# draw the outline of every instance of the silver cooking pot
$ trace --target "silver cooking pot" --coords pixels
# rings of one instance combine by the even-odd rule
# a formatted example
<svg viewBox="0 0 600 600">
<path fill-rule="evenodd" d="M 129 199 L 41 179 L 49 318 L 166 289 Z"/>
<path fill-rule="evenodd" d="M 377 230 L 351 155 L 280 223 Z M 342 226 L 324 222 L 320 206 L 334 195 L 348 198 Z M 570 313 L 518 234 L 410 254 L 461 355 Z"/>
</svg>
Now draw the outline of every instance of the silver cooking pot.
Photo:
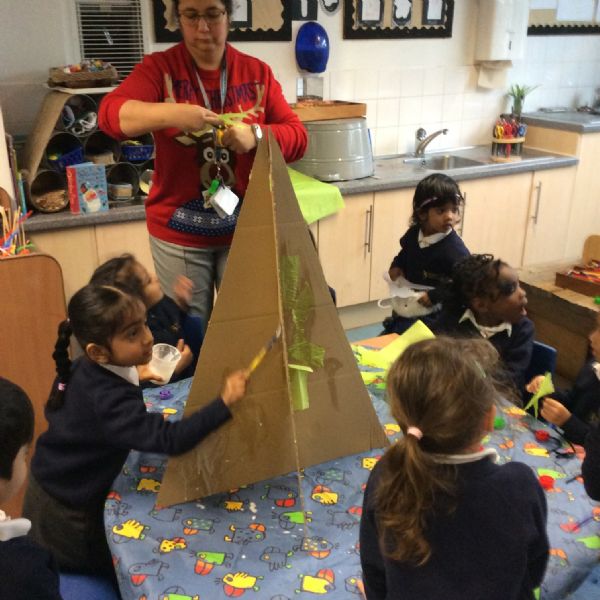
<svg viewBox="0 0 600 600">
<path fill-rule="evenodd" d="M 308 147 L 302 159 L 290 165 L 292 168 L 322 181 L 335 181 L 352 180 L 370 176 L 374 173 L 372 151 L 369 134 L 365 117 L 304 122 L 308 135 Z"/>
</svg>

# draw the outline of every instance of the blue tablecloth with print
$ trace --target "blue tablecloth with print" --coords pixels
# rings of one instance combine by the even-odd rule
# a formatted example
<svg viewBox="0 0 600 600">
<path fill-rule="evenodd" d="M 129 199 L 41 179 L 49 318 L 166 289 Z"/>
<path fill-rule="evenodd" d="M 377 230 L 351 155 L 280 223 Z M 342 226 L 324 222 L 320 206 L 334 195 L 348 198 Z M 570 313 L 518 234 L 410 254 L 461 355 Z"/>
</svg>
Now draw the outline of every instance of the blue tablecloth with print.
<svg viewBox="0 0 600 600">
<path fill-rule="evenodd" d="M 154 505 L 166 464 L 166 456 L 132 451 L 106 502 L 105 523 L 123 600 L 210 600 L 244 596 L 258 600 L 289 600 L 325 596 L 329 598 L 360 598 L 361 573 L 358 548 L 358 534 L 364 487 L 371 469 L 382 451 L 373 451 L 305 469 L 302 482 L 306 513 L 301 508 L 296 474 L 290 474 L 205 499 L 160 509 Z M 548 441 L 537 441 L 534 432 L 546 427 L 516 407 L 501 412 L 506 426 L 490 435 L 484 443 L 497 449 L 501 462 L 516 460 L 527 463 L 539 475 L 552 475 L 556 484 L 547 492 L 551 554 L 541 593 L 542 600 L 561 600 L 581 582 L 598 561 L 600 550 L 600 507 L 586 496 L 580 478 L 581 461 L 552 429 Z M 186 380 L 144 392 L 148 410 L 163 412 L 168 419 L 180 419 L 192 380 Z M 373 390 L 370 394 L 381 423 L 392 441 L 399 430 L 379 392 Z"/>
</svg>

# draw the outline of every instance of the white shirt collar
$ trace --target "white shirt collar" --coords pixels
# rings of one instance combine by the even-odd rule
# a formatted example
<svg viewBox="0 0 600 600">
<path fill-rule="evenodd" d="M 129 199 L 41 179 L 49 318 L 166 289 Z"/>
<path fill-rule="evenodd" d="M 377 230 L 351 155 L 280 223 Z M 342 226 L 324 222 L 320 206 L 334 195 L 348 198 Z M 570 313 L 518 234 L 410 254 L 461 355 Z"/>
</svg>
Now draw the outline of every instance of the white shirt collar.
<svg viewBox="0 0 600 600">
<path fill-rule="evenodd" d="M 592 363 L 592 369 L 593 369 L 595 373 L 597 378 L 600 380 L 600 362 L 596 361 L 597 362 Z"/>
<path fill-rule="evenodd" d="M 492 457 L 493 463 L 497 462 L 498 454 L 494 448 L 485 448 L 477 452 L 466 454 L 453 454 L 449 455 L 437 454 L 429 454 L 435 462 L 443 464 L 463 464 L 477 461 L 488 456 Z"/>
<path fill-rule="evenodd" d="M 7 541 L 17 537 L 25 536 L 31 528 L 31 521 L 24 518 L 20 518 L 12 519 L 0 510 L 0 541 Z"/>
<path fill-rule="evenodd" d="M 418 243 L 420 248 L 424 248 L 433 245 L 437 243 L 443 239 L 452 232 L 452 227 L 446 232 L 438 233 L 427 236 L 424 235 L 421 229 L 419 229 L 418 239 Z"/>
<path fill-rule="evenodd" d="M 459 320 L 460 323 L 468 319 L 472 323 L 479 332 L 483 338 L 488 339 L 494 335 L 503 331 L 506 331 L 509 337 L 512 335 L 512 325 L 508 322 L 504 322 L 496 326 L 491 327 L 480 325 L 477 321 L 474 314 L 471 309 L 467 309 L 463 314 Z"/>
<path fill-rule="evenodd" d="M 108 364 L 97 363 L 97 364 L 121 377 L 134 385 L 139 386 L 139 375 L 137 370 L 135 366 L 127 367 L 119 366 Z"/>
</svg>

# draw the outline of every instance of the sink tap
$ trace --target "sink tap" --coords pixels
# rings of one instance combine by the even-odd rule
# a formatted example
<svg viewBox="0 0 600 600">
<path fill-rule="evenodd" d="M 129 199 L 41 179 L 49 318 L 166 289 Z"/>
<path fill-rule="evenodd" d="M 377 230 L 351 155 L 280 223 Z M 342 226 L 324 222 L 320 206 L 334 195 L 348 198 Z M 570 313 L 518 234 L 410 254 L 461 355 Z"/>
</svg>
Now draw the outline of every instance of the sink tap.
<svg viewBox="0 0 600 600">
<path fill-rule="evenodd" d="M 415 151 L 415 156 L 420 157 L 424 156 L 425 149 L 432 140 L 441 134 L 446 135 L 448 131 L 446 128 L 438 130 L 428 136 L 426 130 L 423 128 L 419 128 L 416 132 L 416 141 L 417 143 Z"/>
</svg>

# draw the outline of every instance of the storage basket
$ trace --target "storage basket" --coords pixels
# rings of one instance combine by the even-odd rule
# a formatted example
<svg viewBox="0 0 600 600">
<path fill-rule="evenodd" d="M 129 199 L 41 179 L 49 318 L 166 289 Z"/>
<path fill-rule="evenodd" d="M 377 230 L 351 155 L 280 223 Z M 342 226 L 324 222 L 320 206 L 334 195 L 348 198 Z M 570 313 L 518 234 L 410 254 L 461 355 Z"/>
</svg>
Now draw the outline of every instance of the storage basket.
<svg viewBox="0 0 600 600">
<path fill-rule="evenodd" d="M 52 135 L 45 151 L 45 158 L 47 165 L 52 169 L 64 172 L 67 166 L 84 162 L 84 153 L 81 139 L 67 132 L 59 132 Z"/>
<path fill-rule="evenodd" d="M 144 162 L 150 159 L 154 151 L 154 145 L 131 145 L 121 144 L 121 152 L 124 159 L 129 162 Z"/>
<path fill-rule="evenodd" d="M 53 87 L 83 88 L 92 87 L 101 87 L 113 85 L 118 82 L 118 73 L 115 67 L 108 65 L 104 69 L 97 71 L 81 71 L 74 73 L 66 73 L 63 67 L 50 68 L 49 73 L 48 86 Z"/>
</svg>

